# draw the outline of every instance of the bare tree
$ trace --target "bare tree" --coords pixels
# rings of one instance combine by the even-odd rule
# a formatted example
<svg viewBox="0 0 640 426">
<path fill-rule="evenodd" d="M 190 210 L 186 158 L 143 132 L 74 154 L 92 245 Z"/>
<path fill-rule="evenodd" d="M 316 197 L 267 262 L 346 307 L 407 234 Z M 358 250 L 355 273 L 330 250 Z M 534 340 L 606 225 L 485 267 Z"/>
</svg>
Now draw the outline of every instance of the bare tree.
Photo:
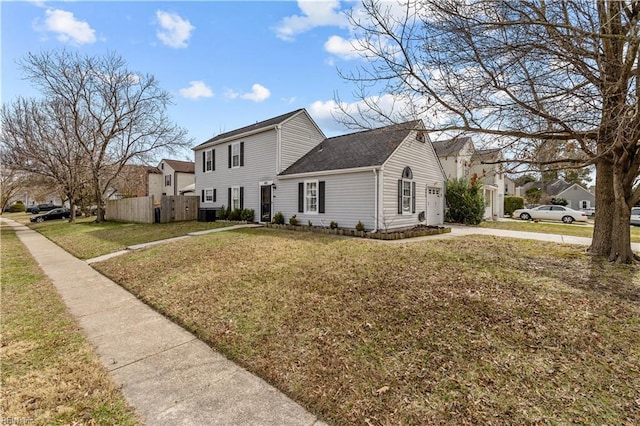
<svg viewBox="0 0 640 426">
<path fill-rule="evenodd" d="M 0 143 L 5 154 L 4 159 L 10 168 L 43 177 L 51 186 L 57 187 L 69 201 L 72 211 L 70 221 L 75 221 L 75 207 L 79 199 L 80 190 L 86 185 L 89 172 L 86 156 L 69 128 L 69 117 L 59 101 L 40 101 L 20 98 L 4 106 L 0 112 L 0 120 L 2 127 L 0 134 Z"/>
<path fill-rule="evenodd" d="M 171 101 L 171 95 L 160 88 L 153 76 L 140 74 L 127 69 L 125 61 L 118 55 L 112 53 L 101 56 L 85 56 L 65 51 L 28 55 L 19 65 L 25 77 L 41 90 L 46 102 L 53 102 L 61 109 L 61 113 L 66 119 L 64 131 L 83 153 L 84 163 L 98 208 L 97 222 L 104 220 L 104 195 L 125 165 L 130 161 L 145 162 L 153 160 L 156 155 L 166 152 L 172 153 L 179 148 L 191 146 L 192 141 L 186 139 L 186 130 L 174 125 L 167 117 L 166 110 Z"/>
<path fill-rule="evenodd" d="M 390 122 L 421 117 L 435 130 L 480 133 L 491 136 L 518 164 L 544 166 L 546 170 L 576 168 L 592 165 L 596 166 L 596 223 L 590 252 L 620 262 L 632 262 L 629 221 L 631 207 L 640 201 L 638 178 L 640 166 L 640 115 L 638 111 L 640 39 L 639 34 L 640 0 L 409 0 L 398 6 L 374 0 L 364 0 L 362 7 L 350 15 L 355 35 L 354 46 L 367 61 L 355 71 L 341 74 L 355 84 L 360 108 L 343 107 L 342 112 L 348 125 L 368 127 L 371 122 Z M 555 153 L 547 158 L 536 158 L 538 152 Z M 381 100 L 393 99 L 391 106 L 383 106 Z"/>
<path fill-rule="evenodd" d="M 4 160 L 7 156 L 0 153 L 0 158 L 2 158 L 2 167 L 0 167 L 0 214 L 2 214 L 9 201 L 21 191 L 24 187 L 24 177 L 22 174 L 11 167 L 8 167 Z"/>
</svg>

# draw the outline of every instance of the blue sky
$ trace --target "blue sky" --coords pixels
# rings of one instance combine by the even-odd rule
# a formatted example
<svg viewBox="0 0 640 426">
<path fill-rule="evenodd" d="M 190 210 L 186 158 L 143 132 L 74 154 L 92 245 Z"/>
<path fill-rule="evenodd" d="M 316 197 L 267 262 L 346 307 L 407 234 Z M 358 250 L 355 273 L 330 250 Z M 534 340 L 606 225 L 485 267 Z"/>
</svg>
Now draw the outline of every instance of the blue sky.
<svg viewBox="0 0 640 426">
<path fill-rule="evenodd" d="M 359 3 L 334 1 L 203 1 L 182 2 L 162 1 L 29 1 L 0 3 L 2 52 L 1 98 L 4 103 L 18 96 L 38 96 L 37 92 L 20 75 L 15 62 L 29 53 L 59 49 L 73 50 L 85 54 L 101 54 L 112 51 L 121 55 L 133 71 L 152 74 L 159 80 L 161 87 L 173 94 L 174 105 L 168 110 L 172 120 L 188 130 L 194 146 L 217 134 L 301 108 L 306 108 L 327 136 L 347 133 L 332 117 L 336 93 L 342 101 L 353 102 L 352 93 L 354 87 L 339 77 L 337 68 L 348 69 L 359 64 L 350 43 L 350 29 L 344 12 Z M 192 158 L 192 151 L 187 151 L 180 158 Z"/>
</svg>

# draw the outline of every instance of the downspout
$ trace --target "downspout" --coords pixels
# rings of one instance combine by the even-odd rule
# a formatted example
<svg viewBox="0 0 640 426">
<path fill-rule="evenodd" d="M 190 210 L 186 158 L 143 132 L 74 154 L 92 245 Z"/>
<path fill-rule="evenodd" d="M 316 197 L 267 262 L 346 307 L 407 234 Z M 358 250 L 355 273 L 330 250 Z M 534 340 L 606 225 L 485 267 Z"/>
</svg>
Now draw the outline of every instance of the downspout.
<svg viewBox="0 0 640 426">
<path fill-rule="evenodd" d="M 278 124 L 275 126 L 277 143 L 276 150 L 276 173 L 274 174 L 278 175 L 282 170 L 281 169 L 281 152 L 282 148 L 281 146 L 282 142 L 281 137 L 281 126 L 282 125 Z"/>
<path fill-rule="evenodd" d="M 377 169 L 373 169 L 375 186 L 374 191 L 374 204 L 375 208 L 374 213 L 374 229 L 373 231 L 374 233 L 378 231 L 379 208 L 378 192 L 379 182 L 378 171 Z"/>
</svg>

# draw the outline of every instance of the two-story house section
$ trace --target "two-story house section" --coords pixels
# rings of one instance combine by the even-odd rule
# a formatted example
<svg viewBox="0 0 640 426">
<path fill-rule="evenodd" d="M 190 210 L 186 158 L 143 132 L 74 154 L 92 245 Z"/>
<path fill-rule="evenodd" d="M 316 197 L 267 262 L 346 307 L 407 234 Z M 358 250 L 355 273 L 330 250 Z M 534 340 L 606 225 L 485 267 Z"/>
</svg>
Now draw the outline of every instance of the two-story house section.
<svg viewBox="0 0 640 426">
<path fill-rule="evenodd" d="M 275 211 L 274 204 L 278 198 L 277 189 L 277 175 L 310 150 L 324 140 L 325 136 L 308 114 L 305 109 L 299 109 L 289 113 L 218 135 L 194 148 L 197 176 L 195 188 L 196 194 L 201 196 L 199 217 L 208 217 L 207 212 L 223 208 L 254 209 L 256 221 L 269 223 Z"/>
<path fill-rule="evenodd" d="M 193 162 L 168 159 L 164 159 L 159 162 L 158 168 L 162 173 L 162 195 L 173 196 L 179 195 L 181 190 L 195 182 L 195 163 Z"/>
<path fill-rule="evenodd" d="M 463 136 L 447 140 L 432 142 L 436 152 L 448 179 L 470 179 L 475 176 L 483 184 L 483 196 L 485 200 L 485 208 L 484 219 L 492 220 L 503 216 L 504 210 L 504 175 L 502 171 L 502 166 L 499 162 L 502 157 L 500 149 L 490 149 L 476 150 L 471 137 Z"/>
<path fill-rule="evenodd" d="M 420 120 L 326 139 L 279 175 L 277 207 L 287 218 L 296 215 L 300 223 L 328 227 L 332 221 L 345 228 L 354 228 L 358 222 L 362 222 L 367 230 L 384 230 L 410 227 L 421 223 L 432 225 L 442 224 L 444 219 L 444 173 Z"/>
</svg>

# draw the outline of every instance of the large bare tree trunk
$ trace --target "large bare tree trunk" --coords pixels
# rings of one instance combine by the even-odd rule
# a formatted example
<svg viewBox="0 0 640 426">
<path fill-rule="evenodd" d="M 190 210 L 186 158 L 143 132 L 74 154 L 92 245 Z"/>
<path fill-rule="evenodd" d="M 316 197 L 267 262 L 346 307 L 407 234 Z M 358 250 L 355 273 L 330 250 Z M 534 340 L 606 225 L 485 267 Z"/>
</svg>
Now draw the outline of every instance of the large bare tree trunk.
<svg viewBox="0 0 640 426">
<path fill-rule="evenodd" d="M 609 256 L 612 245 L 612 239 L 613 219 L 615 212 L 615 201 L 613 185 L 613 166 L 607 161 L 602 159 L 596 163 L 596 175 L 595 198 L 596 211 L 594 231 L 591 245 L 589 249 L 590 254 L 598 256 Z"/>
</svg>

